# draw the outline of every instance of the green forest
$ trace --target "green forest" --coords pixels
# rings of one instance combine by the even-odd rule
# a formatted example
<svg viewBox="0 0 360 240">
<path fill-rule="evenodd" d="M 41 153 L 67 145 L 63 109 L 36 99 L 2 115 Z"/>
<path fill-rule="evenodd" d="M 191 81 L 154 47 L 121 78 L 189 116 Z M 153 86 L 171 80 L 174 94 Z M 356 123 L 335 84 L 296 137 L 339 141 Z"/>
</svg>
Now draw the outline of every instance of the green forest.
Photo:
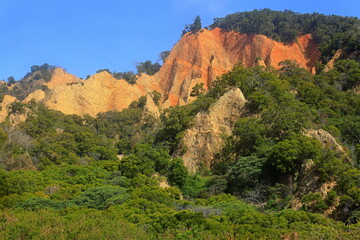
<svg viewBox="0 0 360 240">
<path fill-rule="evenodd" d="M 229 15 L 222 19 L 216 19 L 212 26 L 244 32 L 264 34 L 288 43 L 300 32 L 314 34 L 325 52 L 325 58 L 340 46 L 348 46 L 349 57 L 338 60 L 330 71 L 324 72 L 321 62 L 314 76 L 290 59 L 281 62 L 279 70 L 258 66 L 246 68 L 240 64 L 227 73 L 218 77 L 207 92 L 194 88 L 196 99 L 190 104 L 163 109 L 159 119 L 145 112 L 146 97 L 141 97 L 124 110 L 99 113 L 96 117 L 65 115 L 34 101 L 28 103 L 14 102 L 9 109 L 11 115 L 24 114 L 28 117 L 16 127 L 8 119 L 0 124 L 0 239 L 360 239 L 360 95 L 354 90 L 360 85 L 360 64 L 357 51 L 351 51 L 359 41 L 336 46 L 330 36 L 346 36 L 359 19 L 315 14 L 300 15 L 290 11 L 280 12 L 262 10 Z M 196 113 L 206 112 L 220 97 L 233 88 L 240 88 L 247 100 L 243 116 L 236 121 L 232 136 L 224 136 L 225 144 L 213 161 L 210 170 L 204 167 L 195 173 L 189 172 L 181 159 L 172 157 L 182 140 L 185 131 L 193 125 Z M 324 199 L 318 192 L 301 191 L 305 166 L 310 166 L 313 181 L 317 187 L 327 183 L 335 183 Z M 342 147 L 342 151 L 304 134 L 308 129 L 322 129 L 331 134 Z M 51 74 L 53 66 L 47 66 L 28 74 Z M 152 97 L 159 108 L 162 96 L 154 91 Z M 273 30 L 267 33 L 262 32 L 262 25 L 273 24 Z M 291 209 L 295 199 L 303 206 L 298 210 Z M 248 25 L 257 21 L 265 20 L 253 30 Z M 334 30 L 335 35 L 323 28 L 321 24 Z M 319 29 L 325 30 L 322 36 Z"/>
</svg>

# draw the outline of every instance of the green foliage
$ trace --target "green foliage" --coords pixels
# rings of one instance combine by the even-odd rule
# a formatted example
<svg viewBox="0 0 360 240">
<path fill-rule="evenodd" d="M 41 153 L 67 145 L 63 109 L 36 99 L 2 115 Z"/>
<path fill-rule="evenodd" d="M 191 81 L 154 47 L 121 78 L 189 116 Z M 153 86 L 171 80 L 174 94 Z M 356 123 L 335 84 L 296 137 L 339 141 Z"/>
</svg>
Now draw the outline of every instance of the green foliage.
<svg viewBox="0 0 360 240">
<path fill-rule="evenodd" d="M 11 104 L 9 107 L 9 113 L 16 114 L 21 114 L 25 113 L 25 108 L 23 103 L 18 101 L 16 101 L 12 103 Z"/>
<path fill-rule="evenodd" d="M 127 81 L 127 82 L 131 84 L 135 84 L 137 80 L 137 76 L 134 72 L 130 71 L 126 71 L 124 72 L 113 72 L 112 75 L 117 79 L 123 79 Z"/>
<path fill-rule="evenodd" d="M 129 196 L 130 196 L 124 188 L 108 187 L 97 187 L 88 189 L 84 192 L 70 201 L 75 204 L 80 206 L 84 206 L 89 208 L 104 209 L 108 208 L 111 206 L 124 203 Z"/>
<path fill-rule="evenodd" d="M 168 146 L 171 154 L 179 144 L 182 137 L 183 132 L 189 127 L 194 117 L 189 114 L 191 110 L 187 107 L 170 107 L 169 109 L 165 109 L 161 117 L 164 126 L 156 135 L 155 143 L 160 144 L 164 144 L 162 145 Z"/>
<path fill-rule="evenodd" d="M 305 159 L 313 159 L 318 152 L 320 148 L 319 143 L 312 139 L 301 136 L 297 136 L 292 139 L 288 139 L 279 142 L 273 147 L 272 151 L 269 156 L 268 161 L 281 173 L 292 173 L 298 169 Z"/>
<path fill-rule="evenodd" d="M 151 76 L 158 72 L 160 70 L 161 66 L 159 63 L 152 63 L 152 61 L 148 60 L 147 61 L 138 63 L 136 64 L 136 68 L 138 73 L 145 73 Z"/>
<path fill-rule="evenodd" d="M 187 176 L 188 178 L 188 173 L 187 169 L 184 165 L 182 159 L 177 158 L 175 159 L 174 159 L 170 162 L 168 178 L 170 184 L 180 186 L 178 187 L 182 187 L 185 183 Z"/>
<path fill-rule="evenodd" d="M 190 92 L 190 96 L 194 97 L 199 95 L 203 93 L 205 91 L 204 87 L 203 89 L 204 83 L 197 83 L 192 89 L 191 94 Z"/>
<path fill-rule="evenodd" d="M 96 73 L 107 72 L 110 74 L 111 74 L 111 71 L 108 69 L 100 69 L 96 71 Z"/>
<path fill-rule="evenodd" d="M 120 72 L 112 72 L 108 69 L 100 69 L 95 73 L 99 73 L 104 71 L 107 72 L 113 76 L 114 78 L 119 79 L 123 79 L 129 83 L 134 85 L 137 80 L 137 76 L 134 72 L 130 71 Z M 88 77 L 87 78 L 88 80 Z"/>
<path fill-rule="evenodd" d="M 137 156 L 139 158 L 143 159 L 143 161 L 153 163 L 155 171 L 163 175 L 167 175 L 170 165 L 171 167 L 171 159 L 169 153 L 165 149 L 159 148 L 154 148 L 151 146 L 147 144 L 137 144 L 133 149 L 133 154 Z"/>
<path fill-rule="evenodd" d="M 147 159 L 141 158 L 135 155 L 128 155 L 130 156 L 123 157 L 119 165 L 119 170 L 122 175 L 129 178 L 133 178 L 134 177 L 138 174 L 143 174 L 147 176 L 151 176 L 155 171 L 154 170 L 154 163 L 152 162 L 147 161 Z"/>
<path fill-rule="evenodd" d="M 161 93 L 160 93 L 155 90 L 152 92 L 152 96 L 154 103 L 158 106 L 159 106 L 161 98 L 162 98 L 161 95 Z"/>
<path fill-rule="evenodd" d="M 328 208 L 328 207 L 322 198 L 321 194 L 317 193 L 311 193 L 304 196 L 303 195 L 302 201 L 304 204 L 304 208 L 309 211 L 314 212 L 322 212 Z"/>
<path fill-rule="evenodd" d="M 355 48 L 359 45 L 358 37 L 360 33 L 357 27 L 360 21 L 354 17 L 344 17 L 332 15 L 327 16 L 319 13 L 307 14 L 296 13 L 289 10 L 281 11 L 272 11 L 269 9 L 262 9 L 249 12 L 240 12 L 228 15 L 223 18 L 215 18 L 211 28 L 219 27 L 226 30 L 230 31 L 234 30 L 242 33 L 255 34 L 260 34 L 265 35 L 275 40 L 287 43 L 294 42 L 299 35 L 309 33 L 313 35 L 316 41 L 320 46 L 320 50 L 322 54 L 322 60 L 326 62 L 330 60 L 336 50 L 343 48 L 350 53 L 353 52 L 355 58 L 359 58 L 359 51 Z"/>
<path fill-rule="evenodd" d="M 33 211 L 43 209 L 62 209 L 67 207 L 71 205 L 67 202 L 59 201 L 53 201 L 49 199 L 46 199 L 37 197 L 35 198 L 31 198 L 27 200 L 24 202 L 17 204 L 17 208 L 20 208 Z"/>
<path fill-rule="evenodd" d="M 245 156 L 250 155 L 256 151 L 256 147 L 263 145 L 265 141 L 264 137 L 266 130 L 265 125 L 261 123 L 258 119 L 254 118 L 246 118 L 246 117 L 238 120 L 235 126 L 233 135 L 235 139 L 233 141 L 233 148 L 237 150 L 239 154 Z"/>
<path fill-rule="evenodd" d="M 31 68 L 31 72 L 41 71 L 52 70 L 56 67 L 51 65 L 50 65 L 46 63 L 40 66 L 36 65 L 33 65 Z"/>
<path fill-rule="evenodd" d="M 10 83 L 10 85 L 15 83 L 15 78 L 12 76 L 11 76 L 9 77 L 8 77 L 7 81 L 9 86 Z"/>
<path fill-rule="evenodd" d="M 168 50 L 164 51 L 160 53 L 160 57 L 163 62 L 165 62 L 166 58 L 169 56 L 170 52 L 171 51 L 166 51 Z"/>
<path fill-rule="evenodd" d="M 337 61 L 334 66 L 337 71 L 339 72 L 339 77 L 338 75 L 337 81 L 341 86 L 342 90 L 348 90 L 352 89 L 357 86 L 360 82 L 360 63 L 354 60 L 349 59 L 345 59 L 343 60 Z"/>
<path fill-rule="evenodd" d="M 200 84 L 196 100 L 186 106 L 167 108 L 159 120 L 143 114 L 146 98 L 142 97 L 120 112 L 114 111 L 100 114 L 96 117 L 67 115 L 51 110 L 33 101 L 13 107 L 14 114 L 25 110 L 28 116 L 26 121 L 15 128 L 6 122 L 0 124 L 0 166 L 10 171 L 0 170 L 0 239 L 118 239 L 246 239 L 312 238 L 327 239 L 355 239 L 359 234 L 358 226 L 360 201 L 359 182 L 360 171 L 356 167 L 356 157 L 360 158 L 359 125 L 360 97 L 351 90 L 359 83 L 359 64 L 353 60 L 340 60 L 335 65 L 335 69 L 312 76 L 293 61 L 283 61 L 279 70 L 238 66 L 214 82 L 208 93 L 202 93 Z M 241 89 L 248 101 L 243 110 L 242 116 L 235 124 L 232 135 L 226 137 L 224 147 L 214 160 L 213 169 L 190 175 L 181 159 L 172 159 L 173 152 L 181 151 L 183 132 L 190 127 L 195 115 L 201 111 L 208 111 L 211 105 L 227 91 L 237 87 Z M 333 147 L 321 144 L 316 140 L 304 136 L 304 129 L 324 129 L 333 134 L 340 143 L 346 143 L 346 153 L 335 152 Z M 325 182 L 336 182 L 336 186 L 325 197 L 320 194 L 300 191 L 302 186 L 299 181 L 312 175 L 316 176 L 313 184 L 320 185 Z M 337 207 L 332 217 L 354 225 L 348 226 L 311 212 L 322 213 L 330 207 Z M 260 31 L 273 31 L 264 27 L 269 19 L 263 19 L 253 23 L 245 22 Z M 303 202 L 303 211 L 289 210 L 290 202 L 295 197 Z M 162 96 L 154 91 L 151 96 L 157 104 Z M 284 33 L 285 38 L 292 38 L 295 31 Z M 309 170 L 308 176 L 303 170 L 306 166 Z M 258 205 L 247 204 L 238 198 Z"/>
<path fill-rule="evenodd" d="M 207 111 L 212 104 L 216 101 L 216 98 L 208 95 L 200 95 L 197 99 L 190 104 L 183 106 L 177 106 L 168 108 L 164 110 L 160 117 L 162 122 L 163 126 L 157 133 L 154 144 L 167 147 L 169 150 L 171 155 L 179 145 L 182 138 L 185 130 L 190 127 L 193 120 L 196 114 L 201 111 Z"/>
<path fill-rule="evenodd" d="M 191 24 L 189 24 L 185 25 L 185 29 L 182 31 L 182 35 L 180 36 L 184 36 L 187 32 L 196 33 L 200 31 L 202 27 L 201 20 L 200 16 L 198 16 L 200 15 L 196 16 L 193 23 Z"/>
<path fill-rule="evenodd" d="M 53 71 L 56 67 L 52 65 L 46 63 L 40 66 L 36 65 L 33 65 L 31 68 L 31 72 L 27 74 L 24 78 L 25 79 L 30 76 L 36 81 L 42 79 L 46 82 L 49 82 L 51 79 Z"/>
<path fill-rule="evenodd" d="M 263 171 L 264 164 L 266 159 L 260 158 L 255 157 L 257 156 L 250 156 L 246 157 L 240 157 L 235 163 L 230 166 L 228 174 L 227 173 L 229 191 L 233 193 L 238 193 L 255 188 L 260 181 L 260 177 Z"/>
<path fill-rule="evenodd" d="M 207 179 L 198 175 L 191 176 L 191 175 L 187 177 L 184 184 L 181 188 L 183 194 L 186 199 L 190 199 L 202 197 L 207 191 L 208 189 L 206 185 L 207 183 Z"/>
</svg>

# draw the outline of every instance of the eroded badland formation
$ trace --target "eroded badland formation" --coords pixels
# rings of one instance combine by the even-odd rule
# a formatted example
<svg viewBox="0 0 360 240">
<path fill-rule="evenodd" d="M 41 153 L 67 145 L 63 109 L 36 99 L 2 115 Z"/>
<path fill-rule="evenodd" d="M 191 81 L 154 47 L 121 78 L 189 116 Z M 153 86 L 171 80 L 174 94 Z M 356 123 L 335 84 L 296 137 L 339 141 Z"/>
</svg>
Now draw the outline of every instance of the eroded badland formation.
<svg viewBox="0 0 360 240">
<path fill-rule="evenodd" d="M 42 102 L 51 109 L 58 110 L 66 114 L 74 114 L 81 115 L 88 114 L 94 116 L 98 113 L 113 110 L 121 110 L 128 107 L 130 103 L 155 90 L 161 93 L 164 107 L 186 104 L 191 101 L 190 92 L 197 83 L 203 83 L 206 90 L 219 74 L 220 75 L 230 70 L 237 64 L 241 63 L 246 66 L 252 66 L 256 64 L 266 66 L 272 66 L 277 69 L 281 61 L 288 59 L 296 60 L 301 66 L 311 72 L 315 71 L 314 66 L 320 55 L 316 45 L 310 34 L 300 36 L 293 44 L 286 44 L 274 41 L 262 35 L 249 35 L 236 32 L 229 32 L 216 28 L 212 30 L 204 30 L 195 34 L 186 34 L 174 47 L 165 61 L 159 72 L 152 76 L 141 74 L 135 84 L 130 84 L 124 80 L 115 79 L 112 75 L 105 71 L 96 74 L 85 80 L 80 79 L 60 68 L 54 70 L 51 80 L 45 84 L 49 90 L 37 89 L 29 94 L 23 101 L 27 102 L 33 99 Z M 7 98 L 2 104 L 4 109 L 15 98 Z M 3 110 L 2 117 L 6 114 Z"/>
</svg>

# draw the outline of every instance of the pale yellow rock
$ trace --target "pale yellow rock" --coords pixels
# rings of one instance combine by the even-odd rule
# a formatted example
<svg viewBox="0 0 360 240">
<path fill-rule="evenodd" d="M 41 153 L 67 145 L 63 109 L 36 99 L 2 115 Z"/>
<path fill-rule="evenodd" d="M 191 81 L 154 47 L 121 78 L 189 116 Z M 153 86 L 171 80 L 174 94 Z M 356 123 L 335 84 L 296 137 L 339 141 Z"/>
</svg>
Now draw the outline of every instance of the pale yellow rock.
<svg viewBox="0 0 360 240">
<path fill-rule="evenodd" d="M 83 81 L 74 75 L 67 73 L 64 69 L 60 68 L 55 68 L 52 75 L 51 81 L 45 84 L 49 89 L 53 89 L 55 87 L 68 85 L 66 84 L 69 84 Z"/>
<path fill-rule="evenodd" d="M 71 84 L 63 84 L 59 86 L 54 86 L 46 97 L 45 103 L 49 108 L 61 111 L 66 114 L 74 114 L 81 115 L 88 114 L 95 117 L 99 113 L 114 110 L 121 110 L 129 106 L 131 102 L 146 94 L 146 91 L 136 85 L 132 85 L 123 80 L 116 79 L 106 71 L 94 75 L 87 80 Z"/>
<path fill-rule="evenodd" d="M 0 122 L 3 122 L 6 118 L 8 116 L 8 112 L 10 104 L 16 101 L 16 98 L 12 96 L 8 95 L 5 95 L 2 102 L 0 104 L 1 109 L 0 112 Z"/>
<path fill-rule="evenodd" d="M 327 63 L 324 69 L 324 72 L 327 72 L 333 69 L 336 61 L 340 58 L 343 53 L 343 50 L 342 49 L 338 49 L 331 60 Z"/>
<path fill-rule="evenodd" d="M 43 101 L 46 96 L 46 93 L 40 89 L 36 90 L 28 95 L 23 101 L 25 103 L 27 103 L 30 102 L 33 98 L 36 102 Z"/>
<path fill-rule="evenodd" d="M 26 121 L 27 117 L 27 115 L 28 109 L 25 109 L 25 113 L 21 114 L 12 114 L 9 116 L 10 124 L 16 126 L 20 124 L 22 122 Z"/>
<path fill-rule="evenodd" d="M 158 119 L 160 117 L 160 113 L 159 108 L 154 102 L 152 98 L 149 94 L 147 94 L 146 99 L 146 103 L 144 107 L 144 112 L 145 114 L 149 114 L 153 116 Z"/>
<path fill-rule="evenodd" d="M 261 59 L 259 59 L 256 63 L 257 67 L 258 66 L 266 67 L 265 61 Z"/>
<path fill-rule="evenodd" d="M 231 134 L 235 123 L 241 115 L 246 101 L 240 89 L 234 88 L 223 95 L 217 102 L 213 104 L 207 112 L 200 112 L 196 115 L 192 127 L 187 130 L 186 131 L 181 144 L 175 153 L 173 157 L 179 157 L 183 159 L 185 165 L 189 171 L 194 172 L 201 167 L 209 168 L 214 155 L 220 151 L 224 142 L 224 136 L 227 136 Z"/>
</svg>

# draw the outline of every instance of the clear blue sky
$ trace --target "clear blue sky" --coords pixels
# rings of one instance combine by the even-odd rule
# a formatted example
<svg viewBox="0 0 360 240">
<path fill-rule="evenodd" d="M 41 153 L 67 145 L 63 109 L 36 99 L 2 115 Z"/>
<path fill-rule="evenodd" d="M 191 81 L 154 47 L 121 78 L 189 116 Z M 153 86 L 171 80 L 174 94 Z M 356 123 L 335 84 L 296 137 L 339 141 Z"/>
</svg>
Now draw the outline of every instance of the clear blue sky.
<svg viewBox="0 0 360 240">
<path fill-rule="evenodd" d="M 147 1 L 133 0 L 126 1 L 110 0 L 0 0 L 0 81 L 13 75 L 17 81 L 29 71 L 31 66 L 46 63 L 63 67 L 69 72 L 83 78 L 101 68 L 108 68 L 114 71 L 122 71 L 133 70 L 136 63 L 150 59 L 154 61 L 159 60 L 159 53 L 165 50 L 170 50 L 179 39 L 182 30 L 185 24 L 192 23 L 195 16 L 199 14 L 202 19 L 203 26 L 210 25 L 215 17 L 222 17 L 231 13 L 256 9 L 269 8 L 273 10 L 281 10 L 288 9 L 296 12 L 305 13 L 317 12 L 321 13 L 360 17 L 360 0 L 303 0 L 299 1 L 279 0 L 160 0 Z"/>
</svg>

